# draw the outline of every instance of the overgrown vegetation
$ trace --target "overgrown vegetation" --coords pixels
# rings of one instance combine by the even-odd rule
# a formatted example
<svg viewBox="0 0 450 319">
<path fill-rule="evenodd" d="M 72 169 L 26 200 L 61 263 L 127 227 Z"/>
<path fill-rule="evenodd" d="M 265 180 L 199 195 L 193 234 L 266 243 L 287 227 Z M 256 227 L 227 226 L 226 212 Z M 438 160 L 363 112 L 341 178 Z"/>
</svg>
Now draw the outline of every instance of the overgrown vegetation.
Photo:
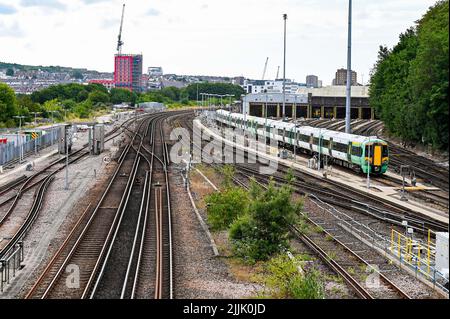
<svg viewBox="0 0 450 319">
<path fill-rule="evenodd" d="M 219 193 L 217 192 L 213 193 L 207 197 L 206 202 L 208 209 L 208 222 L 212 230 L 225 230 L 239 217 L 247 213 L 249 202 L 248 195 L 246 191 L 239 187 L 230 187 Z"/>
<path fill-rule="evenodd" d="M 303 270 L 303 274 L 299 271 L 297 267 L 301 266 L 303 261 L 301 258 L 295 256 L 293 261 L 285 254 L 280 254 L 269 261 L 266 266 L 267 276 L 266 275 L 265 285 L 268 290 L 268 297 L 287 299 L 285 298 L 306 299 L 323 299 L 325 295 L 324 285 L 317 270 L 313 269 Z"/>
<path fill-rule="evenodd" d="M 276 186 L 274 182 L 270 181 L 266 190 L 254 181 L 251 181 L 250 192 L 249 190 L 250 201 L 248 212 L 237 219 L 230 227 L 230 237 L 233 247 L 234 253 L 249 263 L 253 263 L 259 260 L 266 260 L 288 247 L 289 227 L 296 222 L 298 214 L 302 211 L 302 201 L 292 201 L 293 189 L 289 183 L 280 187 Z"/>
<path fill-rule="evenodd" d="M 287 256 L 286 251 L 289 247 L 289 235 L 290 225 L 305 222 L 302 217 L 303 202 L 299 200 L 294 200 L 292 184 L 295 180 L 294 175 L 291 169 L 285 176 L 286 184 L 278 187 L 272 179 L 267 187 L 263 187 L 252 179 L 248 190 L 233 186 L 233 180 L 235 171 L 234 167 L 227 165 L 221 168 L 221 172 L 224 177 L 222 184 L 223 190 L 209 195 L 206 199 L 209 224 L 213 230 L 228 230 L 232 253 L 237 261 L 264 269 L 256 275 L 257 281 L 264 285 L 265 289 L 258 297 L 281 298 L 322 299 L 325 295 L 324 285 L 318 272 L 310 267 L 304 267 L 306 262 L 311 260 L 310 255 L 298 255 L 292 260 Z"/>
<path fill-rule="evenodd" d="M 400 40 L 391 50 L 381 45 L 378 55 L 378 60 L 371 75 L 370 96 L 370 102 L 384 123 L 390 134 L 401 138 L 406 143 L 418 143 L 431 144 L 434 149 L 448 150 L 448 112 L 449 100 L 448 96 L 449 70 L 449 0 L 439 1 L 418 21 L 416 25 L 400 35 Z"/>
<path fill-rule="evenodd" d="M 229 229 L 229 236 L 235 256 L 239 257 L 247 263 L 252 264 L 258 261 L 265 260 L 282 251 L 288 247 L 289 226 L 297 221 L 298 215 L 301 211 L 303 203 L 292 199 L 293 190 L 291 184 L 293 179 L 289 173 L 286 177 L 287 183 L 282 186 L 278 186 L 271 180 L 265 190 L 255 180 L 251 180 L 250 187 L 248 191 L 232 186 L 233 170 L 226 167 L 223 170 L 225 174 L 223 191 L 209 195 L 206 199 L 209 223 L 214 230 L 220 230 Z"/>
</svg>

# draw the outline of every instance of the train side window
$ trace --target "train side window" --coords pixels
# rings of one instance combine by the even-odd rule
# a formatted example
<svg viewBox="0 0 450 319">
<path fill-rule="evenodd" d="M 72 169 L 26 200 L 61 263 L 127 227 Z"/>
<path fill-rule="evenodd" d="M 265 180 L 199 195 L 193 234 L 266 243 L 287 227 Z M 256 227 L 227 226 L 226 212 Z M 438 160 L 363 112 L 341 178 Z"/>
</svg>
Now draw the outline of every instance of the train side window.
<svg viewBox="0 0 450 319">
<path fill-rule="evenodd" d="M 361 147 L 359 146 L 353 146 L 352 144 L 352 155 L 355 156 L 361 157 L 362 153 L 361 151 Z"/>
<path fill-rule="evenodd" d="M 313 144 L 315 145 L 319 145 L 319 138 L 318 137 L 314 137 L 313 140 Z"/>
<path fill-rule="evenodd" d="M 347 153 L 348 146 L 347 145 L 342 143 L 334 142 L 334 147 L 332 148 L 336 151 L 343 152 L 343 153 Z"/>
<path fill-rule="evenodd" d="M 322 142 L 323 147 L 325 148 L 329 148 L 330 142 L 329 140 L 323 139 Z"/>
</svg>

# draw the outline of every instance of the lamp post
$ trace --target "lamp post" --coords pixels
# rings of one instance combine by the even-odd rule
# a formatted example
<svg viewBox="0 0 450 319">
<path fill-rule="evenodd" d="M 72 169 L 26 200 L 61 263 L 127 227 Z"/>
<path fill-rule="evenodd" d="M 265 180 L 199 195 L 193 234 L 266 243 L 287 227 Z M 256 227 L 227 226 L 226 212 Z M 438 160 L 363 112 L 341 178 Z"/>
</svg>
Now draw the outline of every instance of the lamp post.
<svg viewBox="0 0 450 319">
<path fill-rule="evenodd" d="M 370 141 L 370 137 L 368 138 L 367 147 L 368 151 L 367 158 L 367 189 L 370 189 L 370 153 L 371 155 L 370 148 L 370 144 L 369 146 Z"/>
<path fill-rule="evenodd" d="M 345 128 L 345 132 L 349 134 L 351 133 L 351 128 L 350 124 L 351 118 L 351 82 L 352 78 L 351 73 L 351 33 L 352 11 L 352 0 L 349 0 L 348 23 L 348 37 L 347 60 L 347 72 L 346 95 L 346 113 Z"/>
<path fill-rule="evenodd" d="M 196 94 L 197 92 L 196 96 L 197 104 L 198 106 L 199 98 L 199 86 L 197 82 L 197 86 L 196 89 L 197 87 Z"/>
<path fill-rule="evenodd" d="M 67 128 L 65 128 L 65 137 L 66 155 L 66 159 L 65 176 L 65 190 L 67 190 L 69 189 L 68 184 L 68 178 L 69 154 L 68 147 L 69 149 L 69 133 L 67 132 Z"/>
<path fill-rule="evenodd" d="M 47 111 L 52 114 L 52 118 L 51 116 L 52 121 L 52 125 L 54 125 L 54 116 L 53 114 L 58 111 L 55 110 L 49 110 L 51 111 Z M 54 127 L 52 127 L 51 134 L 52 140 L 51 138 L 53 144 L 54 140 Z"/>
<path fill-rule="evenodd" d="M 318 166 L 318 171 L 320 171 L 320 168 L 321 164 L 320 166 L 321 152 L 321 128 L 319 128 L 319 132 L 318 147 L 318 163 L 317 168 Z"/>
<path fill-rule="evenodd" d="M 37 125 L 37 114 L 41 114 L 41 112 L 30 112 L 30 114 L 34 114 L 34 119 L 35 117 L 34 124 L 36 128 Z M 34 142 L 35 150 L 35 154 L 37 154 L 37 139 L 35 139 L 35 144 Z M 40 140 L 40 137 L 39 138 Z"/>
<path fill-rule="evenodd" d="M 285 74 L 286 68 L 286 26 L 287 14 L 283 14 L 284 26 L 284 48 L 283 67 L 283 81 L 282 90 L 283 94 L 282 115 L 282 119 L 284 122 L 285 118 L 285 84 L 286 78 Z"/>
<path fill-rule="evenodd" d="M 14 118 L 18 118 L 19 120 L 19 130 L 17 136 L 17 140 L 19 143 L 19 135 L 21 131 L 21 123 L 23 118 L 24 120 L 25 116 L 17 115 L 19 116 L 13 116 Z M 19 162 L 21 163 L 23 160 L 23 144 L 21 140 L 20 147 Z"/>
<path fill-rule="evenodd" d="M 267 90 L 266 89 L 264 90 L 265 94 L 266 100 L 264 112 L 264 116 L 266 120 L 267 123 L 267 115 L 268 103 L 268 99 Z"/>
</svg>

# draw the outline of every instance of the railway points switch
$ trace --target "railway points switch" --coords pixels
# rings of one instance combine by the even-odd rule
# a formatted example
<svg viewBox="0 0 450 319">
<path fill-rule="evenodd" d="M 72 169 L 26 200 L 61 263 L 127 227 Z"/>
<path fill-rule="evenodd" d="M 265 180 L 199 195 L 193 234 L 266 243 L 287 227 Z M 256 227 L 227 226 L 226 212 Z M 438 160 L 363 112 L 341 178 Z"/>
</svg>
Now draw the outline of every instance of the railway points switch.
<svg viewBox="0 0 450 319">
<path fill-rule="evenodd" d="M 105 133 L 104 125 L 102 124 L 95 124 L 89 128 L 89 147 L 91 155 L 98 155 L 102 153 L 104 149 L 104 137 Z"/>
<path fill-rule="evenodd" d="M 61 125 L 59 129 L 61 130 L 59 142 L 58 145 L 58 150 L 59 154 L 66 154 L 66 152 L 71 152 L 72 142 L 72 130 L 71 125 Z M 65 144 L 68 143 L 67 145 Z"/>
</svg>

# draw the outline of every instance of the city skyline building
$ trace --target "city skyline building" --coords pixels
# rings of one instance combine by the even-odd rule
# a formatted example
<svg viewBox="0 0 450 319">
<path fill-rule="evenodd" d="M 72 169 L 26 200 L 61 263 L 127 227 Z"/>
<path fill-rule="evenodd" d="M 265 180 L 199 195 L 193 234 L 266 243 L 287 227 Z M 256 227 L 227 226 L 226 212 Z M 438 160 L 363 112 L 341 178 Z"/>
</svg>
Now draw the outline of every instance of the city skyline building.
<svg viewBox="0 0 450 319">
<path fill-rule="evenodd" d="M 335 78 L 333 80 L 332 85 L 340 86 L 344 85 L 344 87 L 347 83 L 347 69 L 341 68 L 337 70 L 335 74 Z M 351 73 L 351 86 L 355 86 L 358 85 L 357 80 L 357 72 L 352 70 Z"/>
<path fill-rule="evenodd" d="M 142 92 L 143 58 L 142 54 L 115 54 L 114 80 L 115 88 L 120 88 L 127 89 L 133 92 Z"/>
</svg>

